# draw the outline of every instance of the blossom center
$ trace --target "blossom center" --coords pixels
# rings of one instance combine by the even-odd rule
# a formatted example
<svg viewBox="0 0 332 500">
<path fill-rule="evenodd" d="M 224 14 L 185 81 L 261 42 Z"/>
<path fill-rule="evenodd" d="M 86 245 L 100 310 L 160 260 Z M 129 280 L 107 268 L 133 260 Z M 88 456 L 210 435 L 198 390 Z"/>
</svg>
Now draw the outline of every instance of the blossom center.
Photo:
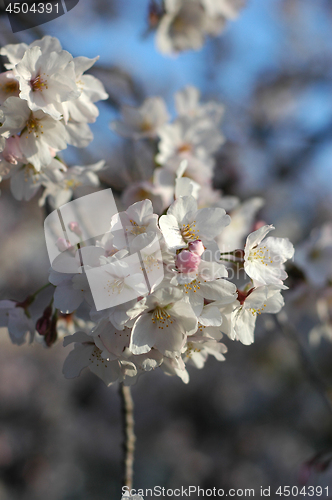
<svg viewBox="0 0 332 500">
<path fill-rule="evenodd" d="M 182 229 L 180 230 L 183 238 L 188 241 L 191 241 L 196 240 L 200 237 L 198 236 L 199 230 L 195 229 L 196 225 L 196 221 L 191 222 L 193 223 L 188 224 L 184 224 L 182 225 Z"/>
<path fill-rule="evenodd" d="M 191 282 L 192 283 L 186 284 L 184 284 L 185 293 L 190 293 L 188 292 L 192 291 L 195 293 L 200 289 L 201 281 L 196 279 Z"/>
<path fill-rule="evenodd" d="M 152 314 L 152 323 L 157 325 L 159 329 L 163 329 L 165 325 L 165 327 L 169 327 L 169 323 L 173 324 L 173 322 L 169 313 L 163 308 L 159 306 L 158 305 Z"/>
<path fill-rule="evenodd" d="M 273 261 L 270 254 L 270 250 L 265 246 L 262 246 L 258 247 L 254 247 L 254 248 L 250 250 L 248 258 L 249 261 L 257 261 L 266 266 L 271 263 L 273 263 Z"/>
<path fill-rule="evenodd" d="M 187 25 L 188 24 L 183 16 L 179 15 L 177 15 L 174 19 L 172 23 L 171 30 L 172 31 L 176 33 L 181 33 L 186 29 Z"/>
<path fill-rule="evenodd" d="M 31 116 L 27 122 L 27 128 L 28 134 L 34 133 L 36 138 L 40 137 L 39 136 L 39 133 L 43 134 L 43 131 L 41 130 L 43 127 L 43 125 L 40 125 L 39 120 L 38 120 L 32 116 Z"/>
<path fill-rule="evenodd" d="M 40 174 L 31 163 L 28 163 L 24 168 L 24 181 L 26 182 L 30 179 L 28 178 L 33 178 L 33 183 L 35 183 L 38 181 Z"/>
<path fill-rule="evenodd" d="M 143 262 L 147 273 L 152 272 L 153 268 L 157 267 L 157 269 L 160 269 L 160 263 L 154 254 L 151 254 L 144 257 Z"/>
<path fill-rule="evenodd" d="M 190 144 L 186 143 L 182 144 L 178 149 L 178 153 L 188 153 L 192 151 L 192 146 Z"/>
<path fill-rule="evenodd" d="M 187 349 L 185 353 L 185 356 L 190 359 L 195 352 L 199 352 L 202 350 L 194 346 L 195 345 L 191 342 L 188 342 L 187 345 Z"/>
<path fill-rule="evenodd" d="M 13 94 L 19 91 L 19 85 L 18 81 L 14 80 L 10 80 L 10 81 L 6 83 L 2 86 L 2 90 L 6 93 L 9 94 Z"/>
<path fill-rule="evenodd" d="M 107 286 L 105 287 L 104 288 L 108 290 L 108 295 L 110 296 L 112 294 L 118 293 L 119 296 L 123 290 L 125 286 L 125 278 L 115 278 L 117 279 L 107 281 Z"/>
<path fill-rule="evenodd" d="M 143 120 L 140 125 L 140 130 L 143 132 L 150 132 L 152 130 L 152 126 L 150 122 L 147 120 Z"/>
<path fill-rule="evenodd" d="M 66 189 L 74 189 L 82 184 L 78 181 L 74 179 L 68 179 L 65 184 Z"/>
<path fill-rule="evenodd" d="M 48 89 L 47 80 L 48 79 L 44 79 L 41 75 L 38 75 L 38 76 L 30 80 L 30 85 L 33 92 L 38 91 L 43 91 L 44 89 Z"/>
<path fill-rule="evenodd" d="M 130 233 L 136 236 L 142 234 L 146 232 L 146 227 L 144 226 L 139 226 L 135 221 L 131 220 L 130 221 L 132 225 L 132 228 L 130 229 Z"/>
<path fill-rule="evenodd" d="M 99 348 L 95 347 L 91 354 L 89 358 L 89 361 L 93 364 L 95 363 L 97 367 L 101 365 L 101 366 L 105 366 L 106 369 L 107 365 L 107 359 L 102 358 L 101 354 L 101 350 Z"/>
<path fill-rule="evenodd" d="M 265 311 L 264 310 L 266 306 L 266 304 L 265 304 L 258 309 L 250 308 L 248 309 L 254 317 L 255 316 L 258 314 L 260 314 Z"/>
</svg>

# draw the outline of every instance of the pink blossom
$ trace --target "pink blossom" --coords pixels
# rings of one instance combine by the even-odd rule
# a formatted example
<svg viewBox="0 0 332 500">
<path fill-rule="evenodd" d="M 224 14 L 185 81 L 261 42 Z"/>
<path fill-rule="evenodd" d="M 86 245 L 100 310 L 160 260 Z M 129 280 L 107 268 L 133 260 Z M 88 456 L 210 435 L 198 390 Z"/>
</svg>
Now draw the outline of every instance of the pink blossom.
<svg viewBox="0 0 332 500">
<path fill-rule="evenodd" d="M 6 161 L 11 164 L 18 164 L 18 162 L 23 160 L 23 156 L 20 147 L 20 140 L 19 136 L 15 136 L 9 137 L 6 141 L 5 147 L 2 154 L 5 160 Z"/>
<path fill-rule="evenodd" d="M 205 248 L 201 240 L 195 240 L 197 241 L 190 242 L 189 245 L 189 250 L 199 256 L 201 256 L 205 250 Z"/>
<path fill-rule="evenodd" d="M 76 235 L 81 236 L 82 232 L 80 226 L 77 222 L 73 221 L 69 223 L 68 226 L 70 230 L 71 231 L 76 234 Z"/>
<path fill-rule="evenodd" d="M 176 259 L 176 266 L 179 271 L 183 273 L 188 273 L 196 271 L 201 261 L 201 256 L 196 253 L 186 250 L 182 250 L 178 255 Z"/>
</svg>

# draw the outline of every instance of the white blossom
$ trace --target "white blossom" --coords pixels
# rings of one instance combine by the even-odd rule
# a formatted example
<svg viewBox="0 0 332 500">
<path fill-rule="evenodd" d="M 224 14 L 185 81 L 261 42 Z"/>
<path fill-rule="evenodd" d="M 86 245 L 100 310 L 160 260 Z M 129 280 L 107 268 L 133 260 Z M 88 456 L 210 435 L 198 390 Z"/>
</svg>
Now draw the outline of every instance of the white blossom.
<svg viewBox="0 0 332 500">
<path fill-rule="evenodd" d="M 114 235 L 114 244 L 119 248 L 123 248 L 130 244 L 138 235 L 150 232 L 159 233 L 159 230 L 157 225 L 158 219 L 157 214 L 154 214 L 152 204 L 150 200 L 144 200 L 131 205 L 125 212 L 121 212 L 112 217 L 111 224 L 111 230 Z"/>
<path fill-rule="evenodd" d="M 153 348 L 158 350 L 167 357 L 173 358 L 180 354 L 186 340 L 186 336 L 195 332 L 197 328 L 197 320 L 192 309 L 188 303 L 183 300 L 183 292 L 173 286 L 160 289 L 148 296 L 144 304 L 146 309 L 138 318 L 133 326 L 131 342 L 129 347 L 133 354 L 142 354 L 148 352 Z"/>
<path fill-rule="evenodd" d="M 5 119 L 1 129 L 2 134 L 9 134 L 11 135 L 20 134 L 19 145 L 22 153 L 29 162 L 33 164 L 36 170 L 40 170 L 42 166 L 46 166 L 52 161 L 52 150 L 61 150 L 67 148 L 67 135 L 66 130 L 61 122 L 55 120 L 49 115 L 40 110 L 32 113 L 26 101 L 16 97 L 9 97 L 5 102 L 2 107 Z"/>
<path fill-rule="evenodd" d="M 200 239 L 205 246 L 217 236 L 220 234 L 224 227 L 230 223 L 230 218 L 226 213 L 224 209 L 218 208 L 209 208 L 197 209 L 197 201 L 191 196 L 179 197 L 169 208 L 166 215 L 160 217 L 159 224 L 166 242 L 169 248 L 174 249 L 185 248 L 189 242 Z"/>
<path fill-rule="evenodd" d="M 5 46 L 0 49 L 0 54 L 7 57 L 10 63 L 5 63 L 5 67 L 8 69 L 13 69 L 22 59 L 27 49 L 38 46 L 43 52 L 49 51 L 50 52 L 60 52 L 62 49 L 60 42 L 57 38 L 46 35 L 41 40 L 36 40 L 29 45 L 25 43 L 9 44 Z"/>
<path fill-rule="evenodd" d="M 196 50 L 201 48 L 207 35 L 216 36 L 222 32 L 228 19 L 233 20 L 237 17 L 239 10 L 244 6 L 244 0 L 165 0 L 163 4 L 165 12 L 160 21 L 157 30 L 156 40 L 157 48 L 163 53 L 169 55 L 178 53 L 187 50 Z"/>
<path fill-rule="evenodd" d="M 231 332 L 229 335 L 231 339 L 238 340 L 244 344 L 248 345 L 254 342 L 254 332 L 257 315 L 264 313 L 271 313 L 275 314 L 279 312 L 284 305 L 284 301 L 282 296 L 280 287 L 273 285 L 269 285 L 267 286 L 262 286 L 254 289 L 241 301 L 236 301 L 234 309 L 231 314 Z"/>
<path fill-rule="evenodd" d="M 278 238 L 268 237 L 266 240 L 262 241 L 269 232 L 275 228 L 271 225 L 266 225 L 251 234 L 247 237 L 245 248 L 245 258 L 244 269 L 249 276 L 258 283 L 265 285 L 271 284 L 282 285 L 283 281 L 287 278 L 287 274 L 284 269 L 284 263 L 294 255 L 294 248 L 291 242 L 286 238 Z"/>
<path fill-rule="evenodd" d="M 20 89 L 20 98 L 26 100 L 30 109 L 34 111 L 42 110 L 58 121 L 61 117 L 61 110 L 58 109 L 58 104 L 70 100 L 79 98 L 80 93 L 75 82 L 75 69 L 72 56 L 66 51 L 59 52 L 46 50 L 44 51 L 37 45 L 26 50 L 22 59 L 15 67 L 15 73 L 19 81 Z"/>
<path fill-rule="evenodd" d="M 224 17 L 228 19 L 235 19 L 238 15 L 240 10 L 245 6 L 246 0 L 202 0 L 203 4 L 210 16 L 222 15 Z"/>
<path fill-rule="evenodd" d="M 169 119 L 169 115 L 164 101 L 159 97 L 150 97 L 152 98 L 147 98 L 141 106 L 137 108 L 126 105 L 122 107 L 121 111 L 122 115 L 122 121 L 118 120 L 113 121 L 111 125 L 113 130 L 124 137 L 130 137 L 134 139 L 149 138 L 153 138 L 157 136 L 158 131 Z"/>
<path fill-rule="evenodd" d="M 103 169 L 106 163 L 102 160 L 94 164 L 85 166 L 75 166 L 71 167 L 64 172 L 61 178 L 55 180 L 50 178 L 42 184 L 46 187 L 39 203 L 42 207 L 47 197 L 52 207 L 56 208 L 68 202 L 77 191 L 79 189 L 86 186 L 98 187 L 100 183 L 99 179 L 96 173 Z"/>
<path fill-rule="evenodd" d="M 26 341 L 26 335 L 30 334 L 31 338 L 33 338 L 35 331 L 34 325 L 32 321 L 28 316 L 27 311 L 16 302 L 11 300 L 2 300 L 0 303 L 0 327 L 7 327 L 11 340 L 14 344 L 21 345 Z"/>
<path fill-rule="evenodd" d="M 94 123 L 99 114 L 99 111 L 95 104 L 96 101 L 108 99 L 108 95 L 105 91 L 103 84 L 98 79 L 91 75 L 84 75 L 83 73 L 92 67 L 99 57 L 92 59 L 81 56 L 73 59 L 76 85 L 79 94 L 78 98 L 72 100 L 68 100 L 62 103 L 62 113 L 66 122 L 70 119 L 75 122 L 80 123 Z"/>
<path fill-rule="evenodd" d="M 196 0 L 165 0 L 164 4 L 165 12 L 160 22 L 157 30 L 156 41 L 157 47 L 162 53 L 169 54 L 177 53 L 186 50 L 192 49 L 196 50 L 200 48 L 204 42 L 206 18 L 206 14 L 201 5 L 200 1 Z"/>
<path fill-rule="evenodd" d="M 160 128 L 159 133 L 160 141 L 158 146 L 159 152 L 156 156 L 156 161 L 160 164 L 174 172 L 176 172 L 183 160 L 187 161 L 186 175 L 200 184 L 207 184 L 212 178 L 214 162 L 211 155 L 217 151 L 224 142 L 224 137 L 218 130 L 210 118 L 203 118 L 189 119 L 186 117 L 179 117 L 176 121 L 171 124 L 167 124 Z"/>
<path fill-rule="evenodd" d="M 136 377 L 137 371 L 134 364 L 128 361 L 119 359 L 111 356 L 107 358 L 102 357 L 102 352 L 95 344 L 92 337 L 83 332 L 76 332 L 75 334 L 64 338 L 64 346 L 74 343 L 74 348 L 69 354 L 64 363 L 63 370 L 64 376 L 69 379 L 79 376 L 82 370 L 88 367 L 90 371 L 95 374 L 104 381 L 106 385 L 110 385 L 118 381 L 123 382 L 128 377 Z"/>
<path fill-rule="evenodd" d="M 203 104 L 200 103 L 200 92 L 198 88 L 189 85 L 175 94 L 175 104 L 178 115 L 191 118 L 206 118 L 210 119 L 214 126 L 218 126 L 224 114 L 224 106 L 216 102 L 210 102 Z"/>
</svg>

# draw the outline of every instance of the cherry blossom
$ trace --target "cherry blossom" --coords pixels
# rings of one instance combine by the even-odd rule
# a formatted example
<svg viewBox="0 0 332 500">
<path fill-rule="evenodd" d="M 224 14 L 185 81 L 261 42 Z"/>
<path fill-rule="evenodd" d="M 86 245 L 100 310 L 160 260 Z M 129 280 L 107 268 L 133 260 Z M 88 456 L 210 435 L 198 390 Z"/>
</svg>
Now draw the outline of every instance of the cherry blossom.
<svg viewBox="0 0 332 500">
<path fill-rule="evenodd" d="M 233 20 L 237 17 L 238 13 L 245 3 L 243 0 L 166 0 L 163 2 L 164 8 L 164 13 L 161 17 L 157 27 L 156 44 L 158 49 L 163 53 L 169 55 L 175 54 L 187 50 L 196 50 L 201 48 L 207 35 L 217 36 L 222 32 L 228 19 Z"/>
<path fill-rule="evenodd" d="M 117 381 L 126 382 L 127 377 L 136 377 L 137 371 L 134 364 L 128 361 L 119 359 L 111 356 L 107 358 L 102 357 L 102 351 L 94 344 L 92 337 L 83 332 L 76 332 L 76 333 L 64 339 L 64 347 L 74 342 L 74 348 L 69 354 L 64 363 L 63 370 L 64 376 L 69 379 L 79 376 L 82 370 L 87 367 L 104 381 L 107 386 Z"/>
<path fill-rule="evenodd" d="M 191 196 L 179 197 L 169 208 L 166 215 L 160 217 L 159 224 L 166 242 L 169 248 L 174 249 L 184 248 L 191 242 L 201 239 L 205 246 L 217 236 L 220 234 L 224 227 L 230 223 L 230 218 L 226 213 L 224 209 L 218 208 L 209 208 L 197 209 L 197 201 Z"/>
<path fill-rule="evenodd" d="M 169 117 L 165 103 L 160 97 L 152 97 L 145 100 L 143 104 L 138 109 L 130 106 L 123 106 L 121 111 L 122 115 L 122 121 L 115 120 L 111 125 L 114 131 L 121 135 L 135 139 L 148 138 L 156 138 L 159 128 L 169 121 Z"/>
<path fill-rule="evenodd" d="M 132 337 L 129 349 L 135 354 L 142 354 L 148 352 L 153 348 L 157 349 L 163 354 L 168 357 L 174 357 L 180 354 L 186 340 L 186 336 L 195 332 L 197 328 L 197 320 L 191 307 L 183 298 L 183 292 L 174 287 L 161 288 L 149 296 L 144 303 L 146 310 L 136 320 L 132 330 Z"/>
<path fill-rule="evenodd" d="M 273 285 L 268 285 L 252 289 L 247 293 L 245 297 L 237 300 L 234 309 L 231 314 L 231 332 L 229 335 L 231 339 L 238 340 L 244 344 L 248 345 L 254 342 L 254 331 L 257 315 L 264 313 L 271 313 L 275 314 L 280 311 L 284 304 L 284 300 L 282 296 L 280 287 Z"/>
<path fill-rule="evenodd" d="M 2 300 L 0 303 L 0 327 L 7 327 L 12 343 L 19 345 L 25 343 L 27 334 L 30 334 L 30 338 L 33 338 L 35 331 L 34 325 L 26 305 L 10 300 Z"/>
<path fill-rule="evenodd" d="M 80 93 L 78 91 L 75 79 L 75 70 L 72 56 L 66 51 L 58 51 L 60 52 L 45 50 L 44 53 L 40 47 L 35 46 L 26 50 L 22 59 L 15 67 L 15 73 L 19 81 L 20 89 L 20 98 L 26 100 L 30 109 L 34 111 L 42 110 L 58 121 L 61 117 L 61 113 L 56 104 L 78 98 Z"/>
<path fill-rule="evenodd" d="M 294 248 L 291 242 L 286 238 L 276 238 L 270 237 L 261 242 L 269 232 L 275 228 L 271 225 L 265 225 L 256 231 L 250 234 L 247 238 L 245 247 L 244 266 L 246 272 L 252 279 L 261 284 L 266 285 L 271 284 L 282 285 L 282 281 L 287 278 L 287 274 L 284 269 L 284 264 L 287 260 L 292 258 L 294 254 Z"/>
<path fill-rule="evenodd" d="M 132 180 L 121 197 L 121 212 L 109 211 L 101 202 L 98 215 L 106 224 L 99 233 L 86 240 L 84 225 L 95 222 L 86 215 L 72 217 L 54 233 L 54 247 L 57 253 L 51 264 L 48 293 L 40 292 L 41 303 L 37 315 L 31 315 L 30 306 L 36 294 L 22 302 L 0 301 L 0 326 L 7 326 L 12 343 L 23 344 L 27 337 L 48 348 L 64 337 L 64 345 L 74 345 L 65 361 L 63 371 L 66 378 L 77 377 L 86 367 L 109 385 L 118 382 L 131 385 L 144 373 L 159 369 L 188 383 L 190 366 L 202 369 L 209 356 L 224 362 L 227 348 L 222 341 L 225 335 L 246 345 L 253 343 L 257 317 L 262 313 L 277 314 L 282 309 L 286 261 L 293 257 L 294 247 L 287 238 L 265 237 L 274 227 L 261 221 L 255 224 L 255 218 L 264 201 L 257 197 L 242 202 L 213 188 L 214 156 L 225 140 L 219 128 L 225 109 L 220 103 L 201 101 L 199 89 L 189 85 L 175 94 L 176 116 L 171 118 L 163 98 L 150 96 L 139 107 L 121 106 L 121 118 L 112 123 L 111 128 L 132 143 L 137 157 Z M 77 203 L 77 198 L 91 190 L 94 196 L 102 193 L 99 176 L 106 169 L 104 160 L 83 166 L 65 164 L 60 153 L 69 145 L 86 147 L 93 137 L 89 126 L 98 116 L 97 101 L 108 98 L 101 81 L 86 73 L 99 58 L 75 57 L 63 50 L 58 39 L 47 36 L 30 44 L 9 45 L 1 49 L 1 54 L 7 57 L 6 72 L 0 75 L 0 177 L 10 179 L 11 194 L 18 200 L 29 200 L 40 191 L 39 205 L 53 209 L 58 222 L 63 204 Z M 227 19 L 234 19 L 244 4 L 243 0 L 166 0 L 157 23 L 157 44 L 165 54 L 201 47 L 207 35 L 215 35 L 223 29 Z M 330 277 L 328 261 L 332 232 L 327 224 L 300 252 L 299 265 L 314 286 L 325 286 Z M 312 339 L 330 336 L 330 304 L 328 295 L 318 290 L 316 297 L 320 323 L 311 332 Z M 231 272 L 244 269 L 244 280 Z"/>
</svg>

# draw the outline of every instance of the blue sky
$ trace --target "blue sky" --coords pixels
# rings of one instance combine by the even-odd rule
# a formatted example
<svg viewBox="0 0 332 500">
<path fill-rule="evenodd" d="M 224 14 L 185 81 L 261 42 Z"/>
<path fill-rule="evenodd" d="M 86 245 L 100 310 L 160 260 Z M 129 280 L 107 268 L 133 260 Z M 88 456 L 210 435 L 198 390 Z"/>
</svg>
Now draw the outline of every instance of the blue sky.
<svg viewBox="0 0 332 500">
<path fill-rule="evenodd" d="M 91 0 L 80 0 L 78 6 L 64 16 L 42 26 L 43 31 L 59 38 L 64 48 L 77 55 L 92 57 L 99 55 L 101 65 L 118 66 L 130 74 L 143 90 L 145 95 L 162 95 L 172 111 L 174 92 L 190 83 L 200 88 L 203 96 L 215 98 L 223 102 L 227 111 L 224 129 L 231 139 L 236 138 L 235 116 L 239 121 L 248 119 L 254 89 L 260 81 L 286 68 L 300 68 L 315 63 L 319 71 L 325 71 L 324 79 L 312 82 L 299 90 L 294 99 L 294 105 L 282 131 L 276 139 L 275 151 L 286 154 L 297 145 L 296 141 L 305 141 L 308 135 L 317 132 L 332 122 L 331 76 L 332 40 L 332 16 L 328 14 L 326 0 L 248 0 L 248 4 L 236 21 L 228 23 L 225 33 L 216 40 L 209 40 L 200 51 L 183 53 L 177 57 L 165 57 L 156 51 L 153 34 L 144 38 L 148 0 L 116 0 L 115 5 L 116 15 L 112 18 L 101 16 L 91 10 Z M 328 141 L 319 151 L 315 151 L 308 164 L 304 165 L 299 180 L 305 187 L 308 198 L 321 190 L 324 196 L 331 194 L 332 174 L 331 146 Z M 91 127 L 96 137 L 89 149 L 97 161 L 101 155 L 111 154 L 112 146 L 119 141 L 108 127 L 109 121 L 116 116 L 116 112 L 108 107 L 100 105 L 101 113 L 97 123 Z M 264 158 L 264 152 L 260 152 L 261 163 L 254 167 L 249 179 L 261 189 L 268 180 L 270 158 Z M 19 35 L 23 38 L 36 37 L 27 31 Z M 68 159 L 73 153 L 70 149 L 66 154 Z M 248 189 L 254 188 L 248 183 Z"/>
</svg>

